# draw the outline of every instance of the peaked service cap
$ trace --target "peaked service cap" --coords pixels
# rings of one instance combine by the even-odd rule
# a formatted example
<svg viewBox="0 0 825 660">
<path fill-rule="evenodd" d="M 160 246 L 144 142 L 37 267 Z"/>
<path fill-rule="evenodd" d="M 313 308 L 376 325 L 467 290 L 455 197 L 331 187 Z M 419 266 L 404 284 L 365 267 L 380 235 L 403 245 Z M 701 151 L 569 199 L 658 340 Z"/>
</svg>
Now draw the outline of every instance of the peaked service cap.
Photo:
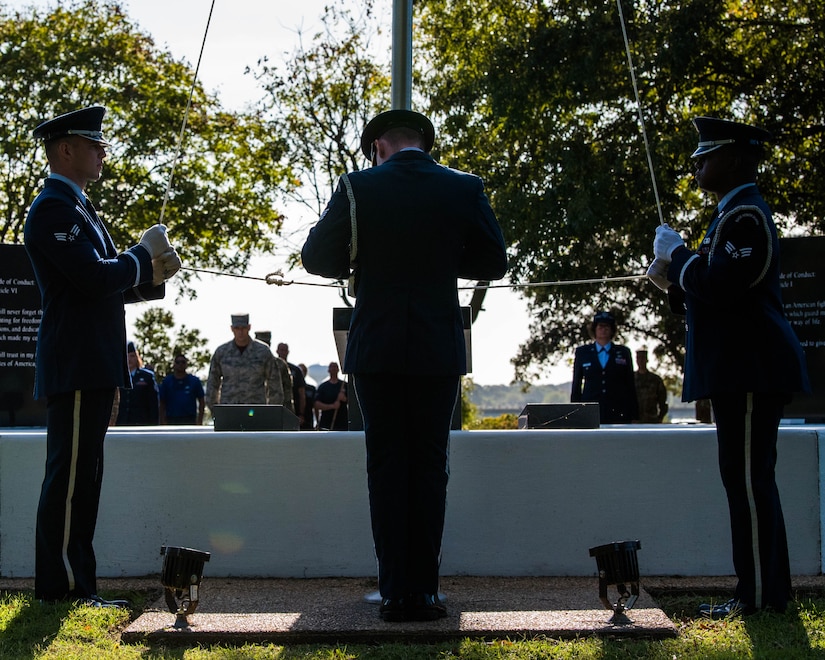
<svg viewBox="0 0 825 660">
<path fill-rule="evenodd" d="M 692 120 L 699 134 L 699 140 L 697 148 L 690 157 L 696 157 L 713 151 L 725 145 L 732 144 L 751 146 L 761 146 L 772 139 L 771 133 L 759 127 L 737 122 L 708 117 L 697 117 Z"/>
<path fill-rule="evenodd" d="M 61 137 L 69 135 L 77 135 L 98 143 L 104 146 L 112 146 L 103 138 L 102 127 L 102 121 L 106 111 L 104 106 L 91 106 L 82 109 L 63 114 L 55 118 L 43 122 L 34 129 L 33 136 L 46 142 Z"/>
<path fill-rule="evenodd" d="M 601 323 L 610 324 L 615 330 L 616 322 L 614 316 L 608 312 L 604 311 L 599 311 L 594 317 L 592 322 L 592 326 L 594 329 L 597 324 Z"/>
<path fill-rule="evenodd" d="M 398 127 L 403 127 L 415 130 L 422 134 L 425 152 L 429 153 L 434 143 L 435 135 L 433 125 L 427 117 L 414 111 L 401 109 L 382 112 L 368 122 L 361 135 L 361 150 L 366 158 L 371 158 L 371 144 L 389 130 Z"/>
</svg>

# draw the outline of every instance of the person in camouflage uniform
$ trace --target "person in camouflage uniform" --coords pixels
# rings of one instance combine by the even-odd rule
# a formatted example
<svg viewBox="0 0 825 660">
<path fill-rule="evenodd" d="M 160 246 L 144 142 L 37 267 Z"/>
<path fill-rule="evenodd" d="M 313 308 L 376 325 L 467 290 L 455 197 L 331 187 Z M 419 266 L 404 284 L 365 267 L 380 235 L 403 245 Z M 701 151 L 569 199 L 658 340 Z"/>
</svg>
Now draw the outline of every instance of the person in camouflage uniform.
<svg viewBox="0 0 825 660">
<path fill-rule="evenodd" d="M 295 410 L 293 391 L 293 379 L 290 367 L 287 362 L 278 355 L 275 355 L 275 362 L 284 393 L 283 405 L 294 414 Z M 272 335 L 271 331 L 255 331 L 255 339 L 266 344 L 271 349 L 271 339 Z"/>
<path fill-rule="evenodd" d="M 635 385 L 639 409 L 639 423 L 661 423 L 668 411 L 667 396 L 667 391 L 661 377 L 647 370 L 647 362 L 648 354 L 646 350 L 637 350 L 636 355 L 638 369 L 635 373 Z"/>
<path fill-rule="evenodd" d="M 287 362 L 278 356 L 274 356 L 277 370 L 281 381 L 281 385 L 283 392 L 283 405 L 292 412 L 295 413 L 295 408 L 293 400 L 293 382 L 291 372 Z"/>
<path fill-rule="evenodd" d="M 284 389 L 276 359 L 267 345 L 249 336 L 250 327 L 248 314 L 243 315 L 232 315 L 232 330 L 234 339 L 218 347 L 212 357 L 207 381 L 206 396 L 207 405 L 211 408 L 216 404 L 247 404 L 251 403 L 284 404 Z"/>
</svg>

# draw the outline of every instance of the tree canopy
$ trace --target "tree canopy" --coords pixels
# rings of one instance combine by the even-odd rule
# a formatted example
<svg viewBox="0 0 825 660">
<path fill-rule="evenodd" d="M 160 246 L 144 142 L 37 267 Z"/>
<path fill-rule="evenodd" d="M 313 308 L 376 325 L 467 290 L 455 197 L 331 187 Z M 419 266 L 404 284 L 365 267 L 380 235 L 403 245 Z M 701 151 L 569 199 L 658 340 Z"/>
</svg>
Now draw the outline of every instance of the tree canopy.
<svg viewBox="0 0 825 660">
<path fill-rule="evenodd" d="M 305 42 L 303 33 L 298 47 L 286 62 L 270 62 L 267 57 L 260 60 L 254 72 L 265 93 L 260 109 L 261 113 L 284 140 L 284 161 L 293 172 L 299 185 L 291 191 L 290 199 L 309 212 L 310 222 L 290 226 L 297 239 L 288 260 L 294 265 L 298 262 L 300 249 L 310 226 L 315 223 L 333 192 L 341 173 L 360 169 L 365 162 L 360 150 L 360 134 L 366 122 L 379 112 L 388 109 L 391 83 L 388 63 L 375 56 L 374 42 L 380 38 L 380 30 L 374 25 L 373 2 L 369 0 L 359 5 L 358 13 L 328 5 L 322 18 L 322 28 Z"/>
<path fill-rule="evenodd" d="M 194 76 L 191 66 L 156 46 L 151 37 L 137 29 L 117 2 L 82 1 L 41 11 L 35 8 L 10 13 L 0 4 L 0 96 L 4 110 L 0 130 L 2 157 L 0 161 L 0 241 L 20 242 L 27 209 L 48 171 L 43 148 L 32 139 L 32 129 L 41 121 L 87 105 L 100 104 L 107 108 L 103 131 L 111 143 L 102 178 L 89 191 L 101 215 L 106 217 L 115 242 L 122 247 L 135 243 L 144 229 L 158 221 L 178 148 L 178 139 Z M 255 112 L 225 112 L 216 98 L 206 94 L 198 82 L 194 87 L 187 125 L 163 218 L 185 265 L 243 272 L 252 253 L 269 250 L 284 218 L 277 208 L 284 192 L 295 186 L 287 165 L 283 164 L 284 143 Z"/>
<path fill-rule="evenodd" d="M 680 369 L 684 353 L 682 320 L 668 312 L 663 295 L 641 276 L 652 258 L 652 237 L 659 218 L 616 4 L 592 0 L 416 0 L 414 34 L 415 94 L 438 128 L 434 154 L 440 162 L 482 175 L 510 249 L 512 283 L 562 283 L 522 289 L 533 319 L 529 337 L 513 360 L 516 379 L 528 381 L 573 352 L 596 309 L 613 310 L 624 333 L 644 342 L 675 375 Z M 622 5 L 663 217 L 694 244 L 702 238 L 711 201 L 693 187 L 690 154 L 697 143 L 691 117 L 709 115 L 757 123 L 777 137 L 759 184 L 784 232 L 825 232 L 822 137 L 825 130 L 825 9 L 819 0 L 679 0 L 643 0 Z M 239 113 L 227 112 L 196 83 L 185 139 L 164 216 L 186 265 L 242 272 L 252 253 L 273 251 L 273 240 L 284 227 L 278 204 L 296 199 L 317 217 L 341 172 L 359 168 L 358 134 L 368 118 L 389 106 L 390 71 L 370 45 L 371 1 L 356 15 L 328 6 L 323 31 L 281 68 L 262 59 L 255 73 L 268 96 L 265 105 Z M 90 192 L 121 247 L 136 241 L 142 230 L 158 220 L 177 147 L 177 140 L 193 77 L 191 67 L 162 50 L 132 24 L 118 3 L 84 0 L 43 11 L 8 12 L 0 3 L 0 98 L 5 109 L 0 127 L 0 240 L 18 242 L 27 210 L 47 170 L 42 150 L 30 131 L 43 119 L 93 103 L 106 105 L 105 133 L 114 144 L 102 178 Z"/>
<path fill-rule="evenodd" d="M 567 285 L 524 288 L 533 320 L 529 337 L 513 360 L 517 377 L 528 379 L 566 355 L 585 338 L 583 330 L 597 309 L 613 310 L 623 330 L 643 340 L 675 373 L 683 363 L 683 321 L 671 315 L 660 292 L 644 279 L 582 284 L 570 282 L 643 274 L 652 257 L 652 237 L 659 220 L 616 4 L 589 0 L 420 0 L 416 5 L 417 60 L 433 117 L 440 125 L 437 141 L 442 162 L 482 174 L 511 250 L 510 280 L 514 282 L 563 282 Z M 784 230 L 820 233 L 825 229 L 825 193 L 818 184 L 823 174 L 822 142 L 825 95 L 823 71 L 825 12 L 819 0 L 715 2 L 711 0 L 643 0 L 623 8 L 664 219 L 696 244 L 706 228 L 705 206 L 713 204 L 692 186 L 690 155 L 697 141 L 691 117 L 709 115 L 760 124 L 778 138 L 759 183 Z"/>
</svg>

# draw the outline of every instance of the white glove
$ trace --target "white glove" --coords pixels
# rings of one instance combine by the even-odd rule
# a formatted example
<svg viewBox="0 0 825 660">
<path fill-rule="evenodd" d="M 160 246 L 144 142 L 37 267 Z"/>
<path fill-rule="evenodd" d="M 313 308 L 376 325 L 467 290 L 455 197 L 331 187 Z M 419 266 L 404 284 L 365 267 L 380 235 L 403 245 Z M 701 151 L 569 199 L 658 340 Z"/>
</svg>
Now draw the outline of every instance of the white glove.
<svg viewBox="0 0 825 660">
<path fill-rule="evenodd" d="M 149 252 L 151 258 L 154 259 L 160 256 L 166 251 L 172 248 L 167 235 L 167 229 L 165 225 L 157 224 L 144 231 L 138 244 L 142 246 Z"/>
<path fill-rule="evenodd" d="M 647 277 L 661 290 L 666 293 L 671 284 L 667 277 L 667 273 L 669 263 L 659 258 L 656 258 L 647 270 Z"/>
<path fill-rule="evenodd" d="M 684 246 L 684 242 L 680 234 L 670 228 L 666 223 L 656 228 L 656 235 L 654 241 L 654 255 L 656 259 L 661 259 L 667 262 L 670 262 L 673 250 L 680 246 Z"/>
<path fill-rule="evenodd" d="M 174 249 L 170 248 L 160 256 L 152 261 L 153 271 L 153 285 L 158 286 L 170 278 L 179 271 L 182 265 L 181 261 Z"/>
</svg>

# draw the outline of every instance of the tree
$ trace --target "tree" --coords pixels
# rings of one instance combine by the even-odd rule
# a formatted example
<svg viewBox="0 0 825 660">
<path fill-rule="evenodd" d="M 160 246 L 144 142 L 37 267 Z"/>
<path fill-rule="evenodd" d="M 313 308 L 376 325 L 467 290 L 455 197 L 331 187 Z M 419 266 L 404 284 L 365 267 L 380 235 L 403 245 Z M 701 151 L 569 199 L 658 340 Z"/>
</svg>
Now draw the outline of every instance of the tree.
<svg viewBox="0 0 825 660">
<path fill-rule="evenodd" d="M 333 192 L 340 174 L 360 169 L 364 161 L 360 149 L 360 134 L 367 121 L 380 111 L 387 109 L 391 83 L 388 64 L 377 62 L 373 54 L 372 42 L 381 34 L 372 24 L 373 8 L 371 0 L 361 5 L 358 16 L 329 4 L 322 18 L 323 30 L 313 36 L 308 47 L 302 41 L 293 56 L 282 66 L 274 66 L 265 58 L 261 59 L 255 74 L 267 94 L 259 110 L 272 124 L 274 131 L 283 136 L 285 161 L 296 177 L 296 186 L 290 190 L 290 198 L 308 211 L 312 221 L 295 227 L 294 232 L 304 238 L 309 226 L 314 224 Z M 292 264 L 298 264 L 300 247 L 299 243 L 289 258 Z"/>
<path fill-rule="evenodd" d="M 682 320 L 669 312 L 663 296 L 642 277 L 606 283 L 588 280 L 642 275 L 651 258 L 653 232 L 659 219 L 638 119 L 617 10 L 605 2 L 554 0 L 423 0 L 417 4 L 418 47 L 432 114 L 440 123 L 441 161 L 482 174 L 511 250 L 512 282 L 566 282 L 562 285 L 524 288 L 534 318 L 529 337 L 514 359 L 515 377 L 527 380 L 585 340 L 584 328 L 597 309 L 614 312 L 623 332 L 643 340 L 672 373 L 680 371 L 684 353 Z M 690 186 L 690 154 L 697 140 L 689 119 L 700 114 L 723 116 L 761 124 L 776 134 L 779 142 L 760 184 L 785 230 L 824 231 L 825 192 L 817 185 L 823 174 L 822 140 L 825 96 L 823 10 L 819 1 L 783 2 L 756 1 L 720 3 L 704 0 L 683 2 L 642 0 L 625 14 L 664 218 L 681 229 L 695 246 L 706 226 L 702 196 Z"/>
<path fill-rule="evenodd" d="M 479 409 L 471 399 L 471 396 L 475 388 L 475 385 L 471 377 L 463 376 L 461 380 L 460 396 L 461 416 L 461 428 L 467 429 L 479 418 Z"/>
<path fill-rule="evenodd" d="M 28 206 L 34 198 L 47 171 L 42 147 L 32 139 L 32 130 L 41 120 L 90 104 L 103 104 L 108 110 L 104 123 L 105 133 L 112 143 L 101 180 L 90 191 L 102 216 L 107 216 L 115 243 L 123 247 L 136 243 L 143 229 L 158 221 L 178 149 L 178 137 L 193 80 L 192 68 L 156 47 L 152 38 L 136 29 L 117 2 L 83 1 L 42 11 L 33 8 L 10 14 L 0 5 L 0 100 L 4 109 L 0 126 L 2 157 L 0 164 L 0 240 L 19 243 Z M 198 84 L 194 86 L 187 127 L 163 218 L 185 265 L 243 272 L 251 254 L 273 248 L 273 238 L 282 227 L 283 216 L 275 209 L 282 195 L 293 186 L 288 167 L 281 165 L 285 144 L 274 130 L 255 112 L 229 113 Z M 193 273 L 185 271 L 179 277 L 190 278 Z"/>
<path fill-rule="evenodd" d="M 262 58 L 256 75 L 270 97 L 263 104 L 263 110 L 287 141 L 287 161 L 302 184 L 293 191 L 292 198 L 310 211 L 312 222 L 298 226 L 295 232 L 304 237 L 309 224 L 314 224 L 332 193 L 341 174 L 360 169 L 364 162 L 360 147 L 360 134 L 369 119 L 390 107 L 391 79 L 388 62 L 375 57 L 373 44 L 382 34 L 374 24 L 373 1 L 369 0 L 361 5 L 358 14 L 328 5 L 322 18 L 323 30 L 313 36 L 309 48 L 301 44 L 282 72 Z M 483 286 L 474 291 L 468 302 L 474 322 L 481 309 L 486 290 Z M 298 263 L 298 247 L 289 258 L 293 265 Z M 350 304 L 343 290 L 344 303 Z"/>
<path fill-rule="evenodd" d="M 211 354 L 206 348 L 207 341 L 201 337 L 198 329 L 188 329 L 184 324 L 176 329 L 173 315 L 170 311 L 157 307 L 149 307 L 135 322 L 135 340 L 145 364 L 152 366 L 159 382 L 171 372 L 174 356 L 181 353 L 186 355 L 190 372 L 195 373 L 207 367 L 211 359 Z"/>
</svg>

